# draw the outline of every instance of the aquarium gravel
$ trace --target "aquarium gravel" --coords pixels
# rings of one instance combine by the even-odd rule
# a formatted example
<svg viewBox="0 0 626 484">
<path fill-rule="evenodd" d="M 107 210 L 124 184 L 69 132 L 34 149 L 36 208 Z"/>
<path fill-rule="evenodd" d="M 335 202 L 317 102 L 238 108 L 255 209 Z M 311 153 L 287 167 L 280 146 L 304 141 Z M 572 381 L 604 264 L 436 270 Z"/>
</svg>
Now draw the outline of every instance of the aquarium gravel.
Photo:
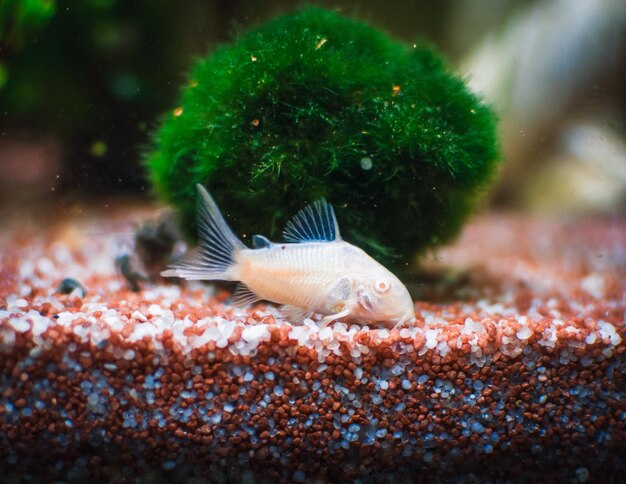
<svg viewBox="0 0 626 484">
<path fill-rule="evenodd" d="M 72 216 L 56 224 L 48 218 L 46 230 L 24 230 L 14 223 L 0 237 L 0 468 L 7 479 L 29 478 L 37 481 L 200 482 L 203 477 L 215 482 L 434 481 L 475 482 L 502 479 L 526 481 L 541 477 L 551 482 L 616 481 L 626 472 L 626 352 L 624 315 L 626 307 L 626 222 L 590 220 L 557 223 L 518 216 L 487 216 L 473 222 L 455 245 L 425 259 L 421 279 L 414 281 L 416 326 L 389 330 L 338 322 L 320 330 L 313 319 L 290 325 L 275 306 L 260 303 L 248 309 L 231 308 L 228 291 L 198 284 L 180 286 L 162 281 L 132 293 L 112 263 L 131 230 L 134 211 L 127 208 L 115 214 L 109 209 L 100 214 Z M 66 295 L 56 289 L 69 277 L 76 288 Z"/>
</svg>

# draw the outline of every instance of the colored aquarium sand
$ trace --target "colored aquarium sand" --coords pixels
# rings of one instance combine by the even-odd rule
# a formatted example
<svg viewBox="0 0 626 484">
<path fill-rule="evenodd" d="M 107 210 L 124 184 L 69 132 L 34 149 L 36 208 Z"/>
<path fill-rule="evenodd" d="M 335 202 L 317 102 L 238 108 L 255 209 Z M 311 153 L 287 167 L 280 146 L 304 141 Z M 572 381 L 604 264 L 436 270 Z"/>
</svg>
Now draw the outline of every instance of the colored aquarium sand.
<svg viewBox="0 0 626 484">
<path fill-rule="evenodd" d="M 179 286 L 163 282 L 132 293 L 113 267 L 121 232 L 133 230 L 128 218 L 147 215 L 124 208 L 117 214 L 82 216 L 26 233 L 17 229 L 2 233 L 0 292 L 0 468 L 7 479 L 29 478 L 39 481 L 209 482 L 400 481 L 480 482 L 501 479 L 528 481 L 544 476 L 550 482 L 616 481 L 626 472 L 626 344 L 625 339 L 626 223 L 588 220 L 566 225 L 519 217 L 489 216 L 471 223 L 458 243 L 424 263 L 430 281 L 414 285 L 421 297 L 415 304 L 416 327 L 389 330 L 336 323 L 320 331 L 313 320 L 293 326 L 269 303 L 238 310 L 229 306 L 229 292 L 200 285 Z M 65 277 L 77 277 L 84 288 L 63 282 L 64 295 L 54 292 Z"/>
</svg>

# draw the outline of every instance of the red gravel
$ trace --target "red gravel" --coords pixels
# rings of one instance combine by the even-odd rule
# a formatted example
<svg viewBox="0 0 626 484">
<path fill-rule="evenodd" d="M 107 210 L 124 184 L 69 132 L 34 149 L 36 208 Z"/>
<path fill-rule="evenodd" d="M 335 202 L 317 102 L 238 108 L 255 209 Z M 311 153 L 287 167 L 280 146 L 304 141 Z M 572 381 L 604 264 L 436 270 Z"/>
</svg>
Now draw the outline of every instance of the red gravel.
<svg viewBox="0 0 626 484">
<path fill-rule="evenodd" d="M 457 243 L 424 260 L 424 273 L 409 285 L 418 296 L 415 327 L 390 330 L 337 323 L 321 331 L 313 320 L 291 326 L 274 306 L 261 304 L 242 310 L 229 307 L 229 293 L 198 284 L 181 287 L 165 281 L 133 294 L 112 263 L 132 226 L 125 221 L 139 216 L 132 211 L 114 216 L 73 217 L 42 232 L 13 229 L 1 235 L 0 276 L 0 467 L 9 476 L 33 476 L 42 480 L 128 480 L 134 477 L 180 481 L 203 475 L 219 480 L 245 481 L 261 476 L 283 481 L 415 479 L 425 480 L 492 479 L 530 480 L 542 476 L 558 481 L 617 479 L 626 471 L 626 352 L 624 315 L 626 310 L 626 221 L 579 220 L 568 224 L 513 216 L 489 216 L 472 223 Z M 55 294 L 55 288 L 65 277 L 75 277 L 89 293 Z"/>
</svg>

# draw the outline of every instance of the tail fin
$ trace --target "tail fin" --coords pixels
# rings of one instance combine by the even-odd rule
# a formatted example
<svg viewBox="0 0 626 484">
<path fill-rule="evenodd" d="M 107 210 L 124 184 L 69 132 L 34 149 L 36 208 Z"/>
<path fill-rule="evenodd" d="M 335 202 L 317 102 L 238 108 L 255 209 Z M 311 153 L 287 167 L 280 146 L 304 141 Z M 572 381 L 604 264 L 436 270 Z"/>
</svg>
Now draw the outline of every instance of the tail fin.
<svg viewBox="0 0 626 484">
<path fill-rule="evenodd" d="M 237 252 L 246 246 L 238 239 L 227 224 L 214 200 L 202 185 L 197 184 L 198 196 L 198 210 L 197 214 L 199 243 L 197 248 L 186 256 L 179 262 L 171 266 L 160 274 L 165 277 L 177 277 L 192 280 L 232 280 L 232 269 L 235 263 L 235 257 Z"/>
</svg>

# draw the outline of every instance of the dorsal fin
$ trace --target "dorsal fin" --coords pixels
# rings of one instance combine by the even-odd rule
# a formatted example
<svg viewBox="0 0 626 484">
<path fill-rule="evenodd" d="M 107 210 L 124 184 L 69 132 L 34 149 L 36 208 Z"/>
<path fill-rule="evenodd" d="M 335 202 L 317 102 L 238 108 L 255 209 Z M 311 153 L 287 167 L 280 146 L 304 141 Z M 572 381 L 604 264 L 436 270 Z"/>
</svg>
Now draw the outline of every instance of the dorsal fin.
<svg viewBox="0 0 626 484">
<path fill-rule="evenodd" d="M 333 207 L 323 197 L 299 211 L 287 224 L 283 232 L 283 236 L 286 242 L 296 242 L 294 243 L 317 241 L 324 241 L 328 242 L 341 240 L 338 226 Z"/>
<path fill-rule="evenodd" d="M 257 249 L 264 248 L 268 248 L 272 245 L 271 241 L 264 236 L 256 234 L 252 236 L 252 240 L 253 248 Z"/>
</svg>

